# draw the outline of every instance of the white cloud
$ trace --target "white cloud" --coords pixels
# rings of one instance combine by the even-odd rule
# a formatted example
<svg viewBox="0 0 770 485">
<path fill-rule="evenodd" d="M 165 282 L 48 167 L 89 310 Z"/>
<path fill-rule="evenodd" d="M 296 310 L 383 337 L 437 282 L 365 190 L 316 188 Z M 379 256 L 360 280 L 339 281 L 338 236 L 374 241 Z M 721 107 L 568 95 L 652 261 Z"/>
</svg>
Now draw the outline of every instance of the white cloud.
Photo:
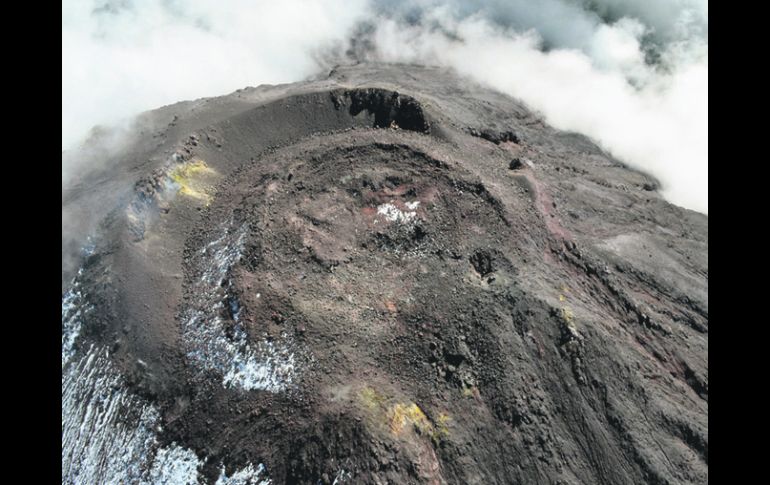
<svg viewBox="0 0 770 485">
<path fill-rule="evenodd" d="M 708 209 L 708 59 L 706 44 L 680 41 L 667 45 L 663 51 L 663 64 L 654 66 L 645 63 L 641 40 L 646 28 L 638 21 L 625 18 L 614 23 L 597 25 L 590 38 L 574 42 L 585 48 L 561 48 L 542 51 L 543 37 L 535 30 L 518 33 L 497 25 L 478 13 L 460 20 L 449 8 L 438 8 L 428 12 L 426 21 L 418 25 L 409 25 L 390 19 L 380 23 L 374 35 L 377 51 L 371 55 L 382 60 L 442 64 L 454 67 L 458 72 L 522 100 L 543 114 L 556 128 L 581 132 L 593 138 L 625 163 L 648 172 L 660 179 L 663 194 L 673 203 L 706 213 Z M 426 28 L 425 25 L 441 25 L 442 29 Z"/>
<path fill-rule="evenodd" d="M 243 0 L 212 2 L 197 0 L 182 2 L 165 2 L 158 0 L 115 1 L 65 0 L 63 4 L 62 33 L 62 148 L 69 148 L 81 141 L 95 124 L 111 124 L 139 112 L 186 99 L 225 94 L 248 85 L 293 82 L 314 73 L 317 67 L 314 61 L 314 51 L 326 43 L 341 42 L 356 19 L 363 15 L 364 0 L 314 0 L 275 2 L 255 2 Z M 98 9 L 105 4 L 113 5 L 112 10 Z"/>
</svg>

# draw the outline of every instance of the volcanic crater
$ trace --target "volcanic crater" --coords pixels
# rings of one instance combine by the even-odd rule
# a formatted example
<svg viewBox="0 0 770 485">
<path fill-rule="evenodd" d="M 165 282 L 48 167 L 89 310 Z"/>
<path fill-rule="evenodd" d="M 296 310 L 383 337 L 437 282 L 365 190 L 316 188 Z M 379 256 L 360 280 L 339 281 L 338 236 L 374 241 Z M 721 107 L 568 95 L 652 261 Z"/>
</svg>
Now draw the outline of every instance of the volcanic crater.
<svg viewBox="0 0 770 485">
<path fill-rule="evenodd" d="M 585 138 L 555 130 L 517 101 L 471 83 L 446 70 L 414 66 L 363 64 L 336 68 L 328 76 L 298 84 L 248 88 L 226 96 L 171 105 L 140 116 L 132 140 L 63 192 L 63 217 L 76 222 L 63 235 L 62 373 L 63 483 L 502 483 L 705 483 L 708 469 L 708 217 L 669 204 L 654 189 L 656 180 L 628 168 Z M 117 459 L 106 460 L 116 436 L 126 444 Z M 86 427 L 96 409 L 105 425 Z"/>
</svg>

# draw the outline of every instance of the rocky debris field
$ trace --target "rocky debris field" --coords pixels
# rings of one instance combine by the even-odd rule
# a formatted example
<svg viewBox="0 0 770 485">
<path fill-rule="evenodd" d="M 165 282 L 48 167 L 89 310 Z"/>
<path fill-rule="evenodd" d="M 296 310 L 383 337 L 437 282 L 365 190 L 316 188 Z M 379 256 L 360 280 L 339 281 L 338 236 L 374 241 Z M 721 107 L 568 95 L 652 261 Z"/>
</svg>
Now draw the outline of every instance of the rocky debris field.
<svg viewBox="0 0 770 485">
<path fill-rule="evenodd" d="M 81 160 L 76 182 L 62 189 L 62 483 L 192 483 L 225 484 L 288 483 L 408 483 L 699 484 L 708 482 L 708 217 L 669 204 L 659 196 L 655 179 L 624 166 L 583 136 L 556 131 L 519 102 L 459 78 L 447 70 L 413 66 L 360 64 L 303 83 L 242 89 L 228 96 L 179 103 L 142 115 L 120 146 L 105 152 L 98 137 L 65 158 Z"/>
</svg>

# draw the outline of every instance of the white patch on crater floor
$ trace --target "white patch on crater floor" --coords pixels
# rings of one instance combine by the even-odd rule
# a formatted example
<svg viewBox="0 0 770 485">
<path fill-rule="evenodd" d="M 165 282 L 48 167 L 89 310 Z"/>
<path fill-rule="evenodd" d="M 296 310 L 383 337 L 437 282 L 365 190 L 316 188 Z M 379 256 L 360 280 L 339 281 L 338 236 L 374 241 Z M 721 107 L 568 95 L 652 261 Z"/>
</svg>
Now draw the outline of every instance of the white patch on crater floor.
<svg viewBox="0 0 770 485">
<path fill-rule="evenodd" d="M 263 479 L 262 476 L 265 471 L 264 465 L 260 464 L 255 468 L 250 464 L 248 466 L 236 472 L 230 478 L 226 474 L 224 468 L 221 471 L 220 476 L 214 485 L 270 485 L 271 481 L 270 479 Z"/>
<path fill-rule="evenodd" d="M 278 346 L 266 341 L 257 343 L 256 348 L 247 348 L 245 352 L 234 352 L 229 370 L 224 377 L 224 384 L 236 386 L 248 390 L 259 389 L 268 390 L 276 392 L 282 390 L 292 380 L 295 370 L 294 354 L 284 347 Z M 244 335 L 240 340 L 246 340 Z"/>
<path fill-rule="evenodd" d="M 93 348 L 77 362 L 73 362 L 62 375 L 62 482 L 66 484 L 98 484 L 139 483 L 143 476 L 142 465 L 149 461 L 154 441 L 154 427 L 158 418 L 154 408 L 145 404 L 124 390 L 120 376 L 112 368 L 106 351 L 101 351 Z"/>
<path fill-rule="evenodd" d="M 191 484 L 198 483 L 198 468 L 201 464 L 196 454 L 191 450 L 174 445 L 170 447 L 160 449 L 156 454 L 149 475 L 147 483 L 155 485 L 166 484 Z"/>
<path fill-rule="evenodd" d="M 93 309 L 87 302 L 80 282 L 83 272 L 82 267 L 62 298 L 62 461 L 62 484 L 71 485 L 112 484 L 170 485 L 199 483 L 198 470 L 203 463 L 193 451 L 174 444 L 160 448 L 157 438 L 160 427 L 160 414 L 154 406 L 129 392 L 120 373 L 111 363 L 108 351 L 92 346 L 76 359 L 75 343 L 79 337 L 84 320 Z M 259 367 L 252 354 L 242 355 L 233 350 L 232 369 L 246 368 L 233 376 L 232 381 L 243 381 L 245 386 L 258 386 L 271 376 L 282 375 L 283 370 L 271 373 Z M 270 483 L 262 463 L 255 468 L 250 464 L 229 477 L 222 471 L 216 485 L 265 485 Z M 267 369 L 272 369 L 276 359 L 268 359 Z M 83 250 L 86 257 L 94 251 L 91 246 Z M 271 347 L 265 353 L 278 352 Z M 212 279 L 219 268 L 213 268 Z"/>
<path fill-rule="evenodd" d="M 75 353 L 75 343 L 80 334 L 83 320 L 93 308 L 86 301 L 82 293 L 81 280 L 84 270 L 81 266 L 72 281 L 69 288 L 62 297 L 62 345 L 61 349 L 62 369 L 71 360 Z M 87 258 L 94 254 L 96 249 L 96 245 L 93 236 L 87 236 L 85 245 L 81 249 L 81 254 L 83 258 Z"/>
<path fill-rule="evenodd" d="M 92 347 L 80 360 L 72 362 L 62 374 L 62 483 L 68 485 L 114 485 L 130 483 L 144 485 L 201 484 L 198 470 L 205 463 L 193 451 L 174 444 L 160 448 L 157 436 L 160 426 L 160 416 L 156 408 L 128 391 L 121 376 L 111 363 L 107 350 Z M 270 481 L 265 475 L 265 467 L 260 463 L 256 468 L 250 464 L 228 477 L 223 470 L 215 485 L 268 485 Z"/>
<path fill-rule="evenodd" d="M 79 279 L 83 272 L 83 268 L 80 268 L 76 277 L 73 281 L 70 288 L 62 298 L 62 346 L 61 351 L 62 369 L 74 355 L 75 351 L 75 343 L 80 333 L 82 324 L 82 318 L 92 309 L 86 303 L 83 297 L 80 285 Z"/>
<path fill-rule="evenodd" d="M 347 471 L 343 469 L 340 469 L 335 477 L 334 481 L 333 481 L 332 485 L 338 485 L 347 481 L 351 480 L 351 474 Z"/>
<path fill-rule="evenodd" d="M 206 369 L 222 372 L 224 385 L 249 390 L 283 391 L 292 381 L 296 370 L 295 357 L 287 335 L 283 335 L 280 341 L 252 341 L 239 320 L 235 317 L 229 336 L 225 330 L 226 323 L 220 316 L 227 300 L 230 308 L 240 308 L 232 295 L 222 294 L 223 285 L 231 269 L 241 257 L 246 231 L 246 226 L 232 233 L 224 230 L 222 236 L 205 246 L 200 253 L 201 264 L 205 267 L 195 285 L 195 291 L 198 296 L 193 308 L 189 309 L 184 324 L 184 334 L 191 348 L 188 354 L 192 360 Z"/>
<path fill-rule="evenodd" d="M 412 222 L 416 216 L 416 208 L 420 205 L 420 201 L 406 202 L 405 207 L 410 210 L 405 211 L 400 209 L 395 205 L 391 202 L 379 205 L 377 208 L 377 213 L 384 216 L 386 220 L 403 224 Z"/>
</svg>

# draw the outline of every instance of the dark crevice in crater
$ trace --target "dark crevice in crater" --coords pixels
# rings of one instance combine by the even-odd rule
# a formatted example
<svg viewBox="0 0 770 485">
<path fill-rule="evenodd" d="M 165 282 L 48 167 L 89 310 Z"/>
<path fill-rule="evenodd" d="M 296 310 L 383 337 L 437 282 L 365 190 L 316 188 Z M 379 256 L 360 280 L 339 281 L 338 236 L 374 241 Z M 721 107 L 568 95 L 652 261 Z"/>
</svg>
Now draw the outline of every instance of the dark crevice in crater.
<svg viewBox="0 0 770 485">
<path fill-rule="evenodd" d="M 465 131 L 474 137 L 478 137 L 498 145 L 505 142 L 510 142 L 518 144 L 520 140 L 519 136 L 511 130 L 500 131 L 489 129 L 483 129 L 479 130 L 474 128 L 469 128 Z"/>
<path fill-rule="evenodd" d="M 490 254 L 486 251 L 482 250 L 478 250 L 469 257 L 471 263 L 478 274 L 483 277 L 493 272 L 492 258 Z"/>
<path fill-rule="evenodd" d="M 370 116 L 374 116 L 374 127 L 383 128 L 395 128 L 424 133 L 430 133 L 430 124 L 426 117 L 422 106 L 419 101 L 409 96 L 392 91 L 374 88 L 330 92 L 332 101 L 336 109 L 340 109 L 344 106 L 348 106 L 349 112 L 352 116 L 356 116 L 365 110 Z"/>
</svg>

